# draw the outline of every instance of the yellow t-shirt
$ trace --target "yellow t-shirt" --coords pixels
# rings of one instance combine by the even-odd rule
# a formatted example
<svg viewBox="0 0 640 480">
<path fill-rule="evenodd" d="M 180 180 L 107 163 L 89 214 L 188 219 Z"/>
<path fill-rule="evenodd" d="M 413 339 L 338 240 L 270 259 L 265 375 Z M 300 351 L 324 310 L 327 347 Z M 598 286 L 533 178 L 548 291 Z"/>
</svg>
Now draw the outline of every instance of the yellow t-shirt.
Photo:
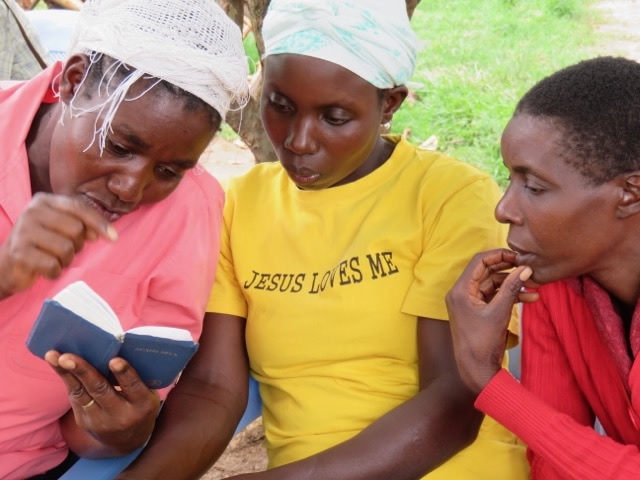
<svg viewBox="0 0 640 480">
<path fill-rule="evenodd" d="M 417 343 L 417 317 L 448 320 L 444 297 L 474 253 L 504 245 L 506 230 L 492 216 L 501 191 L 488 175 L 464 163 L 435 152 L 421 150 L 396 136 L 390 138 L 398 143 L 392 156 L 378 169 L 356 182 L 319 191 L 299 190 L 279 164 L 261 164 L 228 185 L 220 259 L 208 310 L 247 317 L 246 341 L 253 375 L 259 381 L 270 468 L 298 460 L 343 442 L 418 392 Z M 485 419 L 479 440 L 426 477 L 430 479 L 528 479 L 528 469 L 523 447 L 512 434 L 490 419 Z"/>
</svg>

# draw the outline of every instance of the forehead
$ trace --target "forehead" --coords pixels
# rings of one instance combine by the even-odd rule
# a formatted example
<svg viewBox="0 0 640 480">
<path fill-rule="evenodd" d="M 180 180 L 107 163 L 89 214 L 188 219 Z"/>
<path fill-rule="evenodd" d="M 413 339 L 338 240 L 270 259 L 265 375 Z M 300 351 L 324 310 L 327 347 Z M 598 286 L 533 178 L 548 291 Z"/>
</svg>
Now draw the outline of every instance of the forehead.
<svg viewBox="0 0 640 480">
<path fill-rule="evenodd" d="M 509 122 L 505 128 L 501 140 L 502 154 L 506 161 L 519 159 L 523 160 L 529 157 L 553 157 L 558 158 L 566 155 L 565 141 L 564 137 L 565 133 L 563 128 L 553 119 L 525 114 L 516 114 Z"/>
<path fill-rule="evenodd" d="M 104 80 L 99 80 L 93 83 L 89 82 L 83 85 L 84 94 L 75 96 L 73 103 L 94 111 L 107 122 L 115 119 L 133 117 L 152 124 L 183 117 L 185 113 L 194 115 L 197 119 L 207 124 L 210 129 L 214 131 L 219 127 L 219 118 L 211 113 L 205 104 L 189 94 L 167 83 L 151 77 L 142 77 L 129 86 L 126 80 L 119 78 L 115 78 L 110 81 Z"/>
<path fill-rule="evenodd" d="M 264 88 L 277 90 L 284 93 L 288 92 L 295 92 L 302 96 L 310 98 L 320 95 L 324 97 L 332 96 L 346 100 L 377 95 L 378 89 L 370 83 L 341 65 L 324 60 L 305 55 L 293 54 L 278 54 L 269 56 L 265 59 Z"/>
<path fill-rule="evenodd" d="M 501 151 L 505 166 L 512 172 L 530 174 L 557 184 L 574 183 L 584 185 L 589 182 L 589 178 L 584 176 L 580 168 L 584 161 L 572 151 L 569 133 L 560 123 L 552 118 L 534 116 L 526 114 L 518 114 L 510 120 L 503 133 L 501 141 Z"/>
</svg>

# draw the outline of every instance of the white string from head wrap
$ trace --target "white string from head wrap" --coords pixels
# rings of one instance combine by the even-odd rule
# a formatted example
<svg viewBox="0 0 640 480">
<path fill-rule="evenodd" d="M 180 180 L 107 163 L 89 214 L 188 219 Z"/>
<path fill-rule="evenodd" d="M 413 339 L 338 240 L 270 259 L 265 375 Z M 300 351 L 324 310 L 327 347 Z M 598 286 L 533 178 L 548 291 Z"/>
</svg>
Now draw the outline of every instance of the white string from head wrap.
<svg viewBox="0 0 640 480">
<path fill-rule="evenodd" d="M 96 133 L 102 151 L 114 115 L 122 101 L 131 101 L 143 95 L 160 81 L 164 80 L 194 95 L 217 110 L 223 119 L 230 108 L 242 108 L 248 99 L 248 63 L 243 48 L 241 31 L 213 0 L 86 0 L 81 11 L 69 49 L 68 56 L 78 53 L 91 54 L 92 64 L 104 54 L 116 60 L 105 72 L 98 88 L 98 97 L 105 100 L 89 109 L 78 108 L 72 100 L 70 107 L 71 115 L 77 116 L 89 111 L 98 111 L 103 122 L 100 126 L 96 125 Z M 142 77 L 155 80 L 147 90 L 133 98 L 126 97 L 130 87 Z M 124 79 L 113 80 L 116 72 L 122 67 L 129 72 Z"/>
<path fill-rule="evenodd" d="M 264 20 L 262 31 L 265 44 L 265 56 L 286 53 L 306 55 L 334 63 L 350 70 L 378 88 L 388 88 L 405 84 L 414 72 L 419 42 L 410 25 L 404 0 L 272 0 Z"/>
</svg>

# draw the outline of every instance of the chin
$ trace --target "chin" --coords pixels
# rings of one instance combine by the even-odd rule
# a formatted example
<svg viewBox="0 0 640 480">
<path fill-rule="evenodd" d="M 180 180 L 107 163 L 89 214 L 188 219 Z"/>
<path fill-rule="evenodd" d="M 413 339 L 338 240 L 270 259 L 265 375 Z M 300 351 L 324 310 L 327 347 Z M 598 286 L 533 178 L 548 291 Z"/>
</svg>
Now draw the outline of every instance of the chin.
<svg viewBox="0 0 640 480">
<path fill-rule="evenodd" d="M 554 271 L 554 269 L 546 269 L 543 267 L 537 267 L 531 266 L 533 272 L 531 280 L 539 285 L 547 284 L 559 281 L 570 278 L 575 277 L 575 275 L 569 275 L 562 272 Z"/>
</svg>

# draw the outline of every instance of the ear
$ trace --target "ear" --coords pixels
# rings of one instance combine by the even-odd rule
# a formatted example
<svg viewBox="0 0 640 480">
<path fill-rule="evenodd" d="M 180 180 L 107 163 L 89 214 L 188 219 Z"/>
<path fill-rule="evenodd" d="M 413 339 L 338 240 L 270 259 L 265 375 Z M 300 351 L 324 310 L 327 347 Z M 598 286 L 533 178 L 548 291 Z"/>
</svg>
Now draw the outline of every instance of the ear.
<svg viewBox="0 0 640 480">
<path fill-rule="evenodd" d="M 66 61 L 61 74 L 59 85 L 60 98 L 64 103 L 69 104 L 78 91 L 86 72 L 87 72 L 90 65 L 90 60 L 85 54 L 77 54 L 72 56 Z"/>
<path fill-rule="evenodd" d="M 384 90 L 385 92 L 382 105 L 383 105 L 382 113 L 381 124 L 391 122 L 394 114 L 400 107 L 408 94 L 408 90 L 406 86 L 403 85 Z"/>
<path fill-rule="evenodd" d="M 636 171 L 621 175 L 621 180 L 622 194 L 618 203 L 617 213 L 619 218 L 626 218 L 634 215 L 640 213 L 640 171 Z"/>
</svg>

